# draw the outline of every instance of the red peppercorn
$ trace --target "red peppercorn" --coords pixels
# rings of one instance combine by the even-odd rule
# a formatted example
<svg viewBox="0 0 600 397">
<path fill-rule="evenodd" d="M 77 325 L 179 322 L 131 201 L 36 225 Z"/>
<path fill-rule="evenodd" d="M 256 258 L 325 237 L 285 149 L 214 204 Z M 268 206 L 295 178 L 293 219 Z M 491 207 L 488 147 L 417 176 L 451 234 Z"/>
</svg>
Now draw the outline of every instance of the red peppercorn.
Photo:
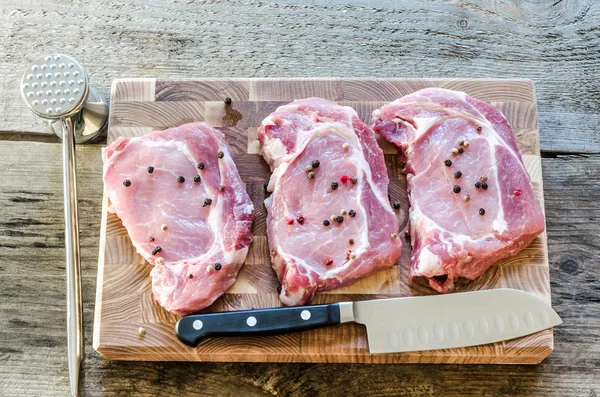
<svg viewBox="0 0 600 397">
<path fill-rule="evenodd" d="M 328 259 L 324 262 L 325 266 L 329 266 L 333 264 L 333 259 Z"/>
<path fill-rule="evenodd" d="M 522 190 L 520 189 L 519 189 L 514 192 L 514 196 L 518 197 L 522 194 Z"/>
<path fill-rule="evenodd" d="M 294 223 L 294 219 L 291 218 L 287 220 L 287 225 L 292 225 Z"/>
<path fill-rule="evenodd" d="M 340 182 L 344 183 L 343 184 L 347 183 L 351 179 L 350 177 L 346 175 L 342 175 L 340 178 Z"/>
</svg>

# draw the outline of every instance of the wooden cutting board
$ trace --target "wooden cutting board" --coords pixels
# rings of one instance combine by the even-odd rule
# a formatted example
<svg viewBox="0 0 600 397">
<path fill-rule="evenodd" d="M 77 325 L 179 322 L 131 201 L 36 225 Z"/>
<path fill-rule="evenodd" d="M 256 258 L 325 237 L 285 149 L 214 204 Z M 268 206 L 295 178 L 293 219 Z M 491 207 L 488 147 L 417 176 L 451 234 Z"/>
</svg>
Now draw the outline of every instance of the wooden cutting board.
<svg viewBox="0 0 600 397">
<path fill-rule="evenodd" d="M 238 169 L 257 210 L 252 232 L 254 240 L 236 283 L 207 310 L 221 311 L 280 306 L 276 290 L 278 283 L 269 263 L 266 233 L 265 191 L 263 185 L 271 174 L 260 154 L 255 131 L 265 117 L 279 106 L 298 98 L 318 96 L 353 107 L 365 123 L 370 124 L 371 112 L 386 103 L 425 87 L 439 87 L 463 91 L 476 98 L 490 102 L 504 113 L 512 126 L 536 193 L 543 205 L 541 164 L 535 91 L 530 80 L 452 79 L 334 79 L 206 79 L 187 81 L 170 81 L 151 79 L 120 79 L 112 84 L 108 140 L 109 144 L 120 136 L 139 136 L 156 129 L 163 129 L 194 121 L 206 121 L 223 131 L 233 151 Z M 132 360 L 315 362 L 424 363 L 538 363 L 553 350 L 553 331 L 547 330 L 519 339 L 476 347 L 395 354 L 369 355 L 365 328 L 356 324 L 346 324 L 335 327 L 277 336 L 218 338 L 204 340 L 197 348 L 186 347 L 177 340 L 172 327 L 179 317 L 164 310 L 154 300 L 151 289 L 150 266 L 134 249 L 118 217 L 107 213 L 107 198 L 105 193 L 100 246 L 94 334 L 94 348 L 107 359 Z M 458 283 L 457 292 L 505 287 L 525 290 L 550 303 L 550 292 L 546 232 L 517 256 L 501 261 L 476 281 Z M 396 266 L 341 289 L 317 295 L 312 303 L 317 303 L 432 294 L 423 279 L 408 285 L 407 274 L 411 244 L 404 238 L 403 255 Z M 397 213 L 401 228 L 406 228 L 408 205 L 405 180 L 394 149 L 385 142 L 381 142 L 390 178 L 389 192 L 392 200 L 400 200 L 401 208 Z M 225 97 L 233 98 L 232 106 L 224 106 Z M 146 328 L 145 337 L 138 334 L 139 327 Z"/>
</svg>

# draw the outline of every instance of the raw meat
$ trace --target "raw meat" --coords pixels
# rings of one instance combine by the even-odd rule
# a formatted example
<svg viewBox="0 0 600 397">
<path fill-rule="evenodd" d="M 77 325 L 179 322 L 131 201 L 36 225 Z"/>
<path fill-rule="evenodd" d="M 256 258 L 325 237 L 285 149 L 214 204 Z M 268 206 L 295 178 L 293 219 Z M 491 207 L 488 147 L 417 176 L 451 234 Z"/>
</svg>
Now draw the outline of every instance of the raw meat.
<svg viewBox="0 0 600 397">
<path fill-rule="evenodd" d="M 483 274 L 495 261 L 515 255 L 530 244 L 534 238 L 544 230 L 544 215 L 534 192 L 510 127 L 502 113 L 491 105 L 468 96 L 464 93 L 435 88 L 421 90 L 382 107 L 373 114 L 374 130 L 396 146 L 406 162 L 410 207 L 411 240 L 413 247 L 409 277 L 424 276 L 429 280 L 429 285 L 438 292 L 449 292 L 453 290 L 455 280 L 460 277 L 474 279 Z"/>
<path fill-rule="evenodd" d="M 153 132 L 138 138 L 121 137 L 103 150 L 105 188 L 110 201 L 109 211 L 115 213 L 122 221 L 137 252 L 154 266 L 151 272 L 154 297 L 165 309 L 181 315 L 191 313 L 207 307 L 235 282 L 237 274 L 245 259 L 251 240 L 251 227 L 254 215 L 254 207 L 240 178 L 223 135 L 206 123 L 192 123 L 175 128 Z"/>
<path fill-rule="evenodd" d="M 264 201 L 267 211 L 267 232 L 272 265 L 282 285 L 280 299 L 285 305 L 296 305 L 308 303 L 317 291 L 327 291 L 349 284 L 376 271 L 394 265 L 401 253 L 401 241 L 396 236 L 398 229 L 397 219 L 389 204 L 387 191 L 388 179 L 383 155 L 370 128 L 361 122 L 354 110 L 319 98 L 297 100 L 279 108 L 263 121 L 257 135 L 262 147 L 261 152 L 273 171 L 268 188 L 273 194 Z"/>
</svg>

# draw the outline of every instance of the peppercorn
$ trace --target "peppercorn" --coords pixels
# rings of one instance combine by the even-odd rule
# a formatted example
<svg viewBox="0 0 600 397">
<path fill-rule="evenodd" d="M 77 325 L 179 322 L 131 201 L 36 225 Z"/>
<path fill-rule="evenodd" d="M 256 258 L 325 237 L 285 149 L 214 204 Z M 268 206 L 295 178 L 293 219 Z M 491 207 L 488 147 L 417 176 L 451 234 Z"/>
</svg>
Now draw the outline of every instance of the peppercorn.
<svg viewBox="0 0 600 397">
<path fill-rule="evenodd" d="M 457 148 L 453 148 L 452 147 L 451 152 L 453 155 L 457 155 L 459 152 Z"/>
<path fill-rule="evenodd" d="M 309 166 L 306 166 L 305 170 L 307 171 L 305 172 L 309 172 L 313 170 L 313 167 L 311 165 L 307 165 Z"/>
<path fill-rule="evenodd" d="M 220 185 L 219 187 L 219 191 L 223 192 L 225 190 L 225 186 L 224 185 Z"/>
<path fill-rule="evenodd" d="M 159 257 L 155 260 L 155 264 L 159 265 L 163 265 L 164 263 L 164 258 L 160 257 Z"/>
<path fill-rule="evenodd" d="M 293 218 L 289 218 L 291 219 L 288 219 L 286 223 L 288 224 L 286 225 L 292 225 L 294 223 L 294 219 Z"/>
<path fill-rule="evenodd" d="M 324 266 L 329 266 L 333 264 L 333 259 L 327 259 L 324 264 L 326 265 Z"/>
<path fill-rule="evenodd" d="M 344 143 L 342 146 L 343 150 L 348 150 L 349 148 L 349 147 L 348 143 Z"/>
<path fill-rule="evenodd" d="M 336 190 L 337 189 L 339 185 L 338 182 L 335 181 L 331 183 L 331 188 L 332 190 Z"/>
<path fill-rule="evenodd" d="M 476 181 L 475 186 L 477 189 L 481 188 L 482 185 L 481 182 L 477 182 Z"/>
<path fill-rule="evenodd" d="M 350 245 L 354 245 L 355 242 L 354 239 L 349 239 L 349 243 Z"/>
<path fill-rule="evenodd" d="M 455 171 L 454 177 L 457 179 L 461 178 L 462 174 L 462 172 L 461 171 L 457 171 L 456 173 Z"/>
<path fill-rule="evenodd" d="M 482 208 L 479 209 L 479 214 L 482 215 L 486 214 L 485 213 L 485 210 Z"/>
<path fill-rule="evenodd" d="M 203 162 L 199 162 L 197 165 L 197 167 L 199 170 L 203 170 L 205 166 Z"/>
<path fill-rule="evenodd" d="M 280 294 L 282 290 L 282 286 L 280 284 L 276 289 L 278 294 Z"/>
<path fill-rule="evenodd" d="M 396 237 L 397 239 L 397 234 L 396 233 L 392 233 L 391 236 L 391 238 L 395 239 Z"/>
<path fill-rule="evenodd" d="M 149 166 L 147 169 L 148 173 L 153 173 L 154 169 L 154 168 L 153 166 Z"/>
<path fill-rule="evenodd" d="M 486 182 L 488 178 L 486 177 L 488 176 L 482 176 L 481 178 L 480 176 L 480 181 L 482 182 Z"/>
<path fill-rule="evenodd" d="M 461 146 L 459 149 L 458 147 L 458 152 L 459 154 L 463 154 L 464 150 Z"/>
<path fill-rule="evenodd" d="M 347 213 L 348 212 L 344 209 L 343 209 L 340 211 L 341 215 L 346 215 Z"/>
<path fill-rule="evenodd" d="M 342 175 L 340 178 L 340 182 L 344 183 L 343 184 L 347 183 L 350 179 L 350 177 L 346 175 Z"/>
<path fill-rule="evenodd" d="M 188 274 L 188 278 L 191 279 L 193 278 L 193 274 L 189 273 L 191 274 Z"/>
<path fill-rule="evenodd" d="M 394 201 L 393 206 L 394 209 L 399 209 L 400 207 L 400 202 L 398 201 Z"/>
<path fill-rule="evenodd" d="M 332 222 L 336 221 L 336 215 L 332 215 L 330 218 L 330 219 Z"/>
<path fill-rule="evenodd" d="M 208 198 L 206 198 L 204 202 L 203 207 L 207 206 L 212 204 L 212 199 Z"/>
<path fill-rule="evenodd" d="M 321 223 L 325 226 L 330 226 L 330 222 L 329 220 L 325 220 Z"/>
<path fill-rule="evenodd" d="M 214 269 L 218 271 L 221 270 L 222 266 L 221 263 L 215 263 L 214 268 Z"/>
<path fill-rule="evenodd" d="M 350 210 L 348 214 L 351 217 L 355 217 L 356 215 L 356 211 L 354 210 Z"/>
<path fill-rule="evenodd" d="M 177 180 L 178 180 L 178 183 L 183 183 L 185 182 L 185 178 L 183 176 L 179 176 Z"/>
<path fill-rule="evenodd" d="M 353 184 L 357 184 L 358 180 L 358 178 L 356 177 L 355 177 L 351 178 L 352 185 Z"/>
<path fill-rule="evenodd" d="M 199 175 L 195 175 L 197 176 L 194 176 L 194 182 L 198 183 L 201 182 L 201 177 Z"/>
<path fill-rule="evenodd" d="M 161 227 L 162 230 L 164 231 L 168 230 L 168 225 L 164 224 L 162 224 Z"/>
<path fill-rule="evenodd" d="M 459 142 L 458 140 L 458 145 L 461 146 L 464 144 L 464 140 L 460 140 Z"/>
<path fill-rule="evenodd" d="M 149 236 L 148 239 L 149 242 L 151 242 L 155 241 L 155 238 L 153 236 Z"/>
<path fill-rule="evenodd" d="M 352 260 L 356 258 L 356 255 L 355 254 L 350 254 L 349 256 L 351 260 L 352 258 Z"/>
<path fill-rule="evenodd" d="M 465 147 L 469 147 L 469 142 L 468 141 L 464 141 L 463 147 L 464 146 Z"/>
<path fill-rule="evenodd" d="M 308 174 L 308 178 L 310 179 L 314 179 L 315 177 L 315 173 L 313 172 L 309 172 Z"/>
<path fill-rule="evenodd" d="M 482 130 L 482 128 L 483 127 L 479 126 L 476 128 L 477 132 L 481 132 Z"/>
<path fill-rule="evenodd" d="M 311 165 L 314 169 L 319 168 L 320 164 L 319 160 L 313 160 L 311 163 Z"/>
<path fill-rule="evenodd" d="M 465 195 L 463 198 L 465 202 L 468 202 L 470 199 L 470 195 Z"/>
<path fill-rule="evenodd" d="M 131 185 L 131 181 L 127 179 L 125 180 L 124 180 L 123 184 L 125 187 L 129 187 Z"/>
<path fill-rule="evenodd" d="M 218 154 L 218 158 L 221 159 L 224 157 L 224 153 L 223 151 L 219 151 Z"/>
<path fill-rule="evenodd" d="M 297 219 L 298 223 L 302 225 L 304 222 L 304 217 L 302 216 L 301 216 L 297 217 Z"/>
<path fill-rule="evenodd" d="M 211 273 L 214 269 L 212 265 L 208 265 L 206 268 L 206 272 L 209 273 Z"/>
<path fill-rule="evenodd" d="M 232 99 L 230 97 L 226 97 L 224 101 L 225 104 L 230 105 L 232 103 Z"/>
<path fill-rule="evenodd" d="M 146 335 L 146 329 L 142 327 L 139 327 L 138 332 L 139 335 L 143 337 L 144 336 Z"/>
<path fill-rule="evenodd" d="M 335 222 L 342 223 L 344 219 L 343 216 L 337 216 L 335 220 L 337 221 Z"/>
<path fill-rule="evenodd" d="M 489 189 L 488 188 L 488 184 L 486 183 L 484 183 L 480 186 L 485 190 Z"/>
<path fill-rule="evenodd" d="M 163 250 L 162 249 L 160 246 L 156 246 L 152 252 L 152 255 L 155 255 Z"/>
<path fill-rule="evenodd" d="M 452 161 L 448 159 L 444 161 L 444 164 L 448 167 L 452 166 Z"/>
<path fill-rule="evenodd" d="M 454 193 L 460 193 L 461 189 L 462 188 L 458 185 L 454 185 L 453 190 Z"/>
</svg>

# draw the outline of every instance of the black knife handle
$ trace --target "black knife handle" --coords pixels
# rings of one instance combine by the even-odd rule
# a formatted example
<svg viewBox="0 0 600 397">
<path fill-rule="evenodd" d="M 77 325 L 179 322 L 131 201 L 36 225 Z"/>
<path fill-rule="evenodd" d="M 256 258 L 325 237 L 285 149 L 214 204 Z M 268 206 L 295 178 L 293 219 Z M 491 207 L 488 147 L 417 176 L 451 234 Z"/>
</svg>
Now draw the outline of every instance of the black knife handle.
<svg viewBox="0 0 600 397">
<path fill-rule="evenodd" d="M 187 345 L 196 347 L 202 338 L 212 336 L 233 336 L 278 334 L 340 324 L 340 308 L 338 302 L 333 304 L 293 307 L 286 307 L 200 314 L 184 316 L 175 324 L 175 332 L 180 341 Z"/>
</svg>

